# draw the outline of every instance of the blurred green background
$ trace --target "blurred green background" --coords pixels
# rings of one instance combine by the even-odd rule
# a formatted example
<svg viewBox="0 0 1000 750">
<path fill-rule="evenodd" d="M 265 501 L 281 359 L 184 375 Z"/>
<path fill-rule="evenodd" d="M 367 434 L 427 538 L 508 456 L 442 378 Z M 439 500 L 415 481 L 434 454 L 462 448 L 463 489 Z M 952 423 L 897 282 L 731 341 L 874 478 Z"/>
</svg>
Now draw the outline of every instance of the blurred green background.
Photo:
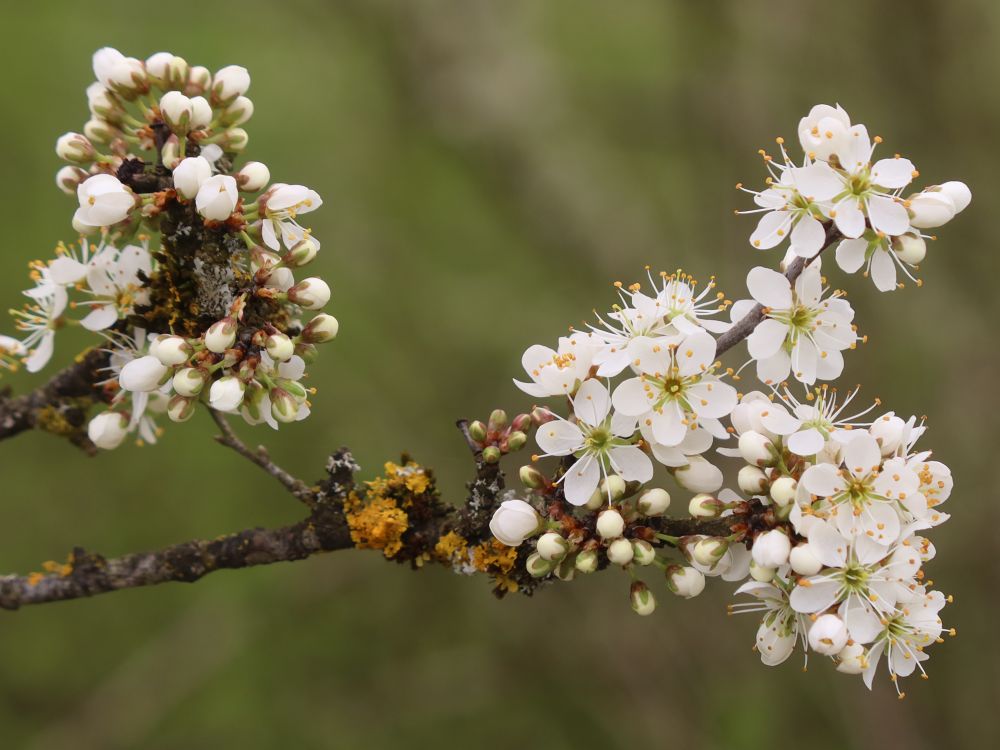
<svg viewBox="0 0 1000 750">
<path fill-rule="evenodd" d="M 972 207 L 945 230 L 924 264 L 925 287 L 882 296 L 863 278 L 846 279 L 828 263 L 832 283 L 846 285 L 870 343 L 848 357 L 847 377 L 903 414 L 928 415 L 928 445 L 956 472 L 951 522 L 932 536 L 940 553 L 929 574 L 957 600 L 944 614 L 960 635 L 931 651 L 930 681 L 908 680 L 903 702 L 882 674 L 873 693 L 818 659 L 804 676 L 798 658 L 770 670 L 751 651 L 756 621 L 724 616 L 732 585 L 718 582 L 697 600 L 682 603 L 655 580 L 660 611 L 641 619 L 628 610 L 626 577 L 608 574 L 497 602 L 485 580 L 458 578 L 439 568 L 414 574 L 368 553 L 341 553 L 292 565 L 216 574 L 193 586 L 174 585 L 0 614 L 0 745 L 5 748 L 196 748 L 705 747 L 998 747 L 998 507 L 996 493 L 998 263 L 990 223 L 995 218 L 1000 5 L 990 0 L 883 2 L 391 2 L 380 0 L 144 4 L 107 0 L 99 5 L 61 2 L 7 4 L 0 58 L 7 92 L 0 99 L 0 212 L 4 234 L 3 305 L 19 305 L 26 263 L 68 238 L 74 202 L 54 188 L 56 136 L 83 127 L 92 50 L 107 44 L 140 58 L 165 48 L 213 69 L 235 62 L 250 67 L 255 105 L 248 157 L 268 163 L 275 180 L 310 184 L 326 201 L 311 223 L 325 245 L 316 269 L 330 280 L 342 333 L 313 369 L 315 416 L 278 434 L 257 430 L 278 460 L 299 475 L 318 478 L 328 451 L 348 443 L 369 477 L 404 448 L 438 471 L 445 496 L 458 502 L 472 467 L 453 420 L 532 405 L 510 383 L 526 345 L 547 342 L 613 300 L 609 281 L 640 278 L 643 264 L 718 276 L 721 288 L 738 297 L 750 263 L 776 263 L 780 254 L 755 255 L 746 241 L 755 220 L 731 215 L 749 202 L 732 185 L 764 178 L 756 151 L 781 133 L 794 142 L 796 122 L 814 102 L 837 102 L 917 163 L 927 182 L 964 179 L 975 193 Z M 297 519 L 299 506 L 255 469 L 213 443 L 207 418 L 169 428 L 160 446 L 89 458 L 49 435 L 29 434 L 0 446 L 0 571 L 25 573 L 79 545 L 111 555 Z M 60 338 L 54 366 L 68 363 L 79 340 Z"/>
</svg>

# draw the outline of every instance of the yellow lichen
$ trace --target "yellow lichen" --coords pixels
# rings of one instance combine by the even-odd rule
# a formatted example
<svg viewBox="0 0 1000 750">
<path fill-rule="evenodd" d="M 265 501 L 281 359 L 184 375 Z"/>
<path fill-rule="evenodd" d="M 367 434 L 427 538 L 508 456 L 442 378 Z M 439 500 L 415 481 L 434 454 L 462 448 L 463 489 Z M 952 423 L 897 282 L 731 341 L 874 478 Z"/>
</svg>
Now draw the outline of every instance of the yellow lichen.
<svg viewBox="0 0 1000 750">
<path fill-rule="evenodd" d="M 42 563 L 42 569 L 48 573 L 54 573 L 64 577 L 69 576 L 73 570 L 72 565 L 68 563 L 58 563 L 54 561 L 46 561 Z"/>
<path fill-rule="evenodd" d="M 435 558 L 445 563 L 466 562 L 468 559 L 468 545 L 466 540 L 456 532 L 450 531 L 439 538 L 433 550 Z"/>
<path fill-rule="evenodd" d="M 517 560 L 517 548 L 509 547 L 494 539 L 483 542 L 473 548 L 472 563 L 476 570 L 489 574 L 493 577 L 498 589 L 511 593 L 517 592 L 518 588 L 517 582 L 508 575 L 514 567 Z"/>
<path fill-rule="evenodd" d="M 370 493 L 363 499 L 353 491 L 345 502 L 344 506 L 352 540 L 358 549 L 381 549 L 386 558 L 393 558 L 402 547 L 402 537 L 408 527 L 408 516 L 391 497 L 383 497 Z"/>
</svg>

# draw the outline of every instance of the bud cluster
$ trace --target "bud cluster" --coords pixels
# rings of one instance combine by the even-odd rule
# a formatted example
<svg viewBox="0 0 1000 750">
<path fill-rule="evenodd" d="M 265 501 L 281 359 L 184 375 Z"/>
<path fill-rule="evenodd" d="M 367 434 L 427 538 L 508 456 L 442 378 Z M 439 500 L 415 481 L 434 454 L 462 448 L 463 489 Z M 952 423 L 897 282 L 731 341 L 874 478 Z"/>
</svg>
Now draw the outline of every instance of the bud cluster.
<svg viewBox="0 0 1000 750">
<path fill-rule="evenodd" d="M 56 185 L 79 200 L 72 226 L 82 235 L 77 243 L 59 246 L 54 260 L 33 262 L 28 305 L 13 313 L 22 338 L 0 337 L 0 367 L 15 368 L 20 361 L 33 373 L 45 366 L 53 354 L 56 331 L 71 322 L 104 336 L 110 355 L 110 377 L 105 386 L 112 409 L 94 418 L 87 432 L 98 447 L 115 448 L 132 432 L 148 443 L 156 440 L 155 414 L 180 422 L 190 419 L 199 401 L 222 412 L 240 413 L 249 423 L 275 426 L 307 417 L 311 391 L 300 383 L 318 345 L 337 337 L 338 320 L 322 311 L 332 297 L 329 285 L 317 276 L 295 278 L 317 256 L 321 243 L 299 219 L 323 204 L 317 192 L 298 184 L 271 183 L 269 168 L 256 160 L 236 166 L 249 141 L 243 126 L 253 114 L 248 70 L 231 64 L 214 73 L 165 51 L 141 61 L 105 47 L 93 55 L 94 83 L 86 89 L 90 116 L 81 133 L 66 133 L 57 140 L 56 153 L 69 164 L 58 171 Z"/>
<path fill-rule="evenodd" d="M 493 464 L 497 463 L 503 455 L 520 450 L 526 445 L 528 437 L 533 426 L 533 418 L 531 414 L 519 414 L 510 421 L 506 412 L 500 409 L 495 409 L 486 423 L 477 420 L 468 424 L 468 435 L 486 463 Z"/>
</svg>

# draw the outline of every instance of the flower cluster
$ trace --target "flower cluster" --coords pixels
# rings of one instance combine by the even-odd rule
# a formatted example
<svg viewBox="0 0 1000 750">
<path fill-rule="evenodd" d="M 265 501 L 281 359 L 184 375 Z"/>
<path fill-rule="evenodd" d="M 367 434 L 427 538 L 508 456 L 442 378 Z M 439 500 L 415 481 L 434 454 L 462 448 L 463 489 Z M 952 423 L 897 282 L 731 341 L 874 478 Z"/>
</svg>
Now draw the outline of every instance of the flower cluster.
<svg viewBox="0 0 1000 750">
<path fill-rule="evenodd" d="M 500 504 L 490 528 L 498 541 L 523 550 L 518 559 L 532 578 L 564 580 L 610 566 L 629 572 L 632 609 L 645 616 L 657 607 L 653 588 L 639 577 L 643 568 L 662 570 L 669 591 L 687 599 L 700 593 L 711 576 L 742 583 L 735 593 L 754 597 L 730 611 L 763 613 L 755 644 L 765 665 L 781 664 L 797 648 L 829 658 L 839 672 L 862 675 L 869 688 L 878 665 L 885 663 L 893 681 L 923 668 L 927 646 L 941 640 L 943 627 L 938 614 L 948 599 L 923 578 L 922 566 L 935 552 L 923 533 L 948 519 L 939 507 L 952 490 L 949 468 L 914 446 L 926 427 L 888 412 L 878 416 L 879 401 L 862 410 L 852 406 L 859 390 L 842 395 L 832 384 L 844 370 L 844 353 L 862 341 L 844 291 L 831 288 L 821 270 L 819 253 L 833 247 L 839 267 L 850 274 L 863 267 L 881 291 L 895 290 L 897 267 L 910 277 L 925 253 L 925 229 L 944 224 L 968 205 L 971 193 L 962 182 L 949 182 L 903 197 L 917 170 L 899 155 L 873 161 L 874 140 L 839 107 L 817 106 L 799 124 L 804 160 L 793 164 L 780 138 L 781 164 L 764 154 L 769 174 L 764 191 L 750 191 L 763 214 L 749 241 L 761 250 L 791 240 L 781 272 L 758 266 L 747 275 L 748 298 L 732 302 L 716 291 L 714 279 L 701 288 L 684 272 L 648 274 L 649 286 L 616 284 L 620 302 L 588 328 L 559 339 L 556 348 L 532 345 L 521 359 L 528 378 L 515 384 L 529 396 L 558 400 L 529 413 L 539 451 L 519 473 L 527 492 Z M 719 358 L 744 339 L 759 388 L 739 395 L 734 385 L 743 369 L 724 368 Z M 687 493 L 688 518 L 670 518 L 671 493 L 657 485 L 657 465 Z"/>
<path fill-rule="evenodd" d="M 57 140 L 56 153 L 67 163 L 55 176 L 58 187 L 79 200 L 72 224 L 82 237 L 71 245 L 59 244 L 54 259 L 32 263 L 32 286 L 25 308 L 13 312 L 21 337 L 0 336 L 0 367 L 14 369 L 22 362 L 32 373 L 43 368 L 53 356 L 56 332 L 70 323 L 101 334 L 110 357 L 105 392 L 111 408 L 93 418 L 87 431 L 99 448 L 114 449 L 132 432 L 152 443 L 158 432 L 152 417 L 158 413 L 179 422 L 189 419 L 200 401 L 222 412 L 240 413 L 250 424 L 291 422 L 308 416 L 310 390 L 301 384 L 307 363 L 316 356 L 316 346 L 337 336 L 338 320 L 322 311 L 332 296 L 329 285 L 319 277 L 295 278 L 297 272 L 316 258 L 321 243 L 299 220 L 322 204 L 319 194 L 303 185 L 271 183 L 268 166 L 254 160 L 235 167 L 249 140 L 243 126 L 254 112 L 247 69 L 230 65 L 213 73 L 165 51 L 141 61 L 106 47 L 93 55 L 95 82 L 86 89 L 91 116 L 80 133 L 66 133 Z"/>
</svg>

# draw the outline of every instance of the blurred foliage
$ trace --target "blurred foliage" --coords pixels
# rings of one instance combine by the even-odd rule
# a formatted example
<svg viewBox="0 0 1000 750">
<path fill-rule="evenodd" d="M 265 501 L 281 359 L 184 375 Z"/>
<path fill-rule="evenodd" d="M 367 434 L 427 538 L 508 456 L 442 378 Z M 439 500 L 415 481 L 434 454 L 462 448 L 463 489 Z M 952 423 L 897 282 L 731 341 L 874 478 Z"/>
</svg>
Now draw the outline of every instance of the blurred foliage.
<svg viewBox="0 0 1000 750">
<path fill-rule="evenodd" d="M 275 179 L 313 185 L 327 201 L 312 223 L 324 243 L 319 270 L 331 280 L 342 333 L 313 370 L 315 416 L 303 424 L 252 435 L 298 475 L 317 476 L 330 449 L 349 443 L 369 476 L 404 449 L 437 470 L 447 496 L 459 501 L 471 466 L 453 420 L 531 406 L 510 384 L 525 346 L 548 341 L 612 301 L 610 281 L 639 279 L 644 264 L 718 276 L 721 288 L 738 297 L 749 263 L 776 263 L 779 254 L 755 255 L 746 240 L 754 220 L 731 213 L 748 202 L 731 185 L 764 179 L 755 149 L 789 135 L 811 103 L 837 101 L 917 163 L 927 181 L 963 178 L 973 187 L 974 203 L 930 249 L 923 287 L 882 296 L 866 281 L 828 269 L 833 283 L 847 285 L 870 343 L 848 358 L 848 375 L 900 413 L 929 416 L 929 444 L 955 471 L 954 520 L 933 536 L 940 554 L 929 570 L 957 600 L 944 614 L 960 637 L 933 649 L 929 681 L 909 680 L 901 703 L 886 678 L 873 691 L 817 662 L 802 676 L 798 659 L 768 670 L 751 651 L 756 622 L 723 617 L 730 586 L 718 584 L 692 603 L 675 600 L 655 581 L 661 609 L 641 620 L 627 606 L 627 581 L 609 574 L 497 603 L 485 581 L 400 569 L 373 553 L 343 553 L 290 566 L 214 575 L 192 587 L 175 585 L 0 615 L 0 742 L 4 748 L 541 747 L 560 748 L 644 746 L 866 748 L 995 747 L 1000 657 L 996 647 L 998 548 L 996 371 L 997 257 L 987 224 L 1000 197 L 995 183 L 1000 6 L 989 0 L 812 3 L 776 2 L 390 2 L 386 0 L 85 4 L 55 1 L 5 6 L 5 96 L 0 99 L 0 209 L 5 236 L 0 297 L 17 305 L 26 263 L 70 237 L 73 202 L 53 187 L 55 137 L 84 123 L 92 50 L 107 43 L 139 58 L 165 48 L 212 68 L 244 63 L 253 76 L 250 157 L 268 163 Z M 25 572 L 79 544 L 111 555 L 296 518 L 300 507 L 253 468 L 212 443 L 209 419 L 169 428 L 160 446 L 89 459 L 47 435 L 28 435 L 0 446 L 0 570 Z M 82 339 L 61 335 L 54 365 L 68 362 Z M 20 375 L 6 382 L 21 390 L 33 381 Z"/>
</svg>

